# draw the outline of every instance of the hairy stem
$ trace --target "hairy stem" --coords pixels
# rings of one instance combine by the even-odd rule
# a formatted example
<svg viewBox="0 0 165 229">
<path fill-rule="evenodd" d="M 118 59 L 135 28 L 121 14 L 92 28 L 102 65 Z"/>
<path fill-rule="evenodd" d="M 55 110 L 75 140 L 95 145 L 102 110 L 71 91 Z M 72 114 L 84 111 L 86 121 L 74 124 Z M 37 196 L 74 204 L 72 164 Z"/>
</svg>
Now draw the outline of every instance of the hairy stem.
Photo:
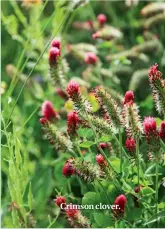
<svg viewBox="0 0 165 229">
<path fill-rule="evenodd" d="M 136 140 L 136 150 L 137 164 L 137 170 L 138 182 L 138 186 L 140 189 L 140 167 L 139 154 L 139 137 L 137 137 Z"/>
<path fill-rule="evenodd" d="M 156 177 L 155 190 L 156 191 L 155 196 L 156 209 L 155 213 L 158 214 L 158 160 L 156 160 Z M 156 222 L 156 227 L 158 227 L 158 218 Z"/>
<path fill-rule="evenodd" d="M 123 157 L 122 144 L 122 133 L 120 128 L 119 130 L 119 140 L 120 146 L 119 144 L 120 150 L 120 171 L 122 177 L 122 173 L 123 161 Z"/>
</svg>

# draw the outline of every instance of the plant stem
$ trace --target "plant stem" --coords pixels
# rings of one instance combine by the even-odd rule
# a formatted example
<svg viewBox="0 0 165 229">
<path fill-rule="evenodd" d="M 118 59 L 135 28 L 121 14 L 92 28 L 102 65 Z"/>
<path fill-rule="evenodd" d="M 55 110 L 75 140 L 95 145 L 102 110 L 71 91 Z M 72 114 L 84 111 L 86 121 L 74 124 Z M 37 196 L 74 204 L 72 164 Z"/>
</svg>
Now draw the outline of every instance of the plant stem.
<svg viewBox="0 0 165 229">
<path fill-rule="evenodd" d="M 123 171 L 122 172 L 123 162 L 123 157 L 122 144 L 122 135 L 120 127 L 119 130 L 119 140 L 120 146 L 119 144 L 120 150 L 120 172 L 122 177 L 122 173 Z"/>
<path fill-rule="evenodd" d="M 98 182 L 100 185 L 103 191 L 104 192 L 109 204 L 111 204 L 111 202 L 109 198 L 105 189 L 104 188 L 104 187 L 100 181 L 98 179 Z"/>
<path fill-rule="evenodd" d="M 156 212 L 154 213 L 158 214 L 158 160 L 156 160 L 156 177 L 155 190 L 156 191 L 155 196 L 156 210 Z M 158 227 L 158 218 L 156 222 L 156 227 Z"/>
<path fill-rule="evenodd" d="M 137 164 L 137 170 L 138 182 L 138 186 L 140 189 L 140 169 L 139 156 L 139 137 L 137 137 L 136 140 L 136 150 Z"/>
</svg>

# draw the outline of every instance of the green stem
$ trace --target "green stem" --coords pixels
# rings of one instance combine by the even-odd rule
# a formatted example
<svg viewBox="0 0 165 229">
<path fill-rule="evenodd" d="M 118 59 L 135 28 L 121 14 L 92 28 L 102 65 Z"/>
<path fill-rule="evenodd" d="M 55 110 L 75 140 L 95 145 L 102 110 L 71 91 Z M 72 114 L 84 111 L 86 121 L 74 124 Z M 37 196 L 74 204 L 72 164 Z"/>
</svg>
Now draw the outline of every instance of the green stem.
<svg viewBox="0 0 165 229">
<path fill-rule="evenodd" d="M 111 202 L 109 198 L 105 189 L 104 188 L 104 187 L 100 181 L 98 179 L 98 182 L 100 185 L 107 199 L 109 204 L 111 204 Z"/>
<path fill-rule="evenodd" d="M 47 228 L 51 228 L 51 227 L 56 221 L 59 216 L 60 210 L 59 212 L 54 220 L 49 224 Z"/>
<path fill-rule="evenodd" d="M 139 156 L 139 139 L 137 136 L 136 141 L 136 150 L 137 164 L 137 169 L 138 183 L 138 187 L 140 187 L 140 169 Z"/>
<path fill-rule="evenodd" d="M 158 214 L 158 162 L 156 159 L 156 178 L 155 191 L 156 191 L 155 196 L 156 210 L 156 212 L 154 213 Z M 158 219 L 156 222 L 156 227 L 158 227 Z"/>
<path fill-rule="evenodd" d="M 77 139 L 75 141 L 75 145 L 78 152 L 81 158 L 83 158 L 82 153 L 79 146 Z"/>
<path fill-rule="evenodd" d="M 122 136 L 121 129 L 119 129 L 119 140 L 120 146 L 119 144 L 120 150 L 120 172 L 122 177 L 122 175 L 123 169 L 122 171 L 123 165 L 123 157 L 122 144 Z"/>
</svg>

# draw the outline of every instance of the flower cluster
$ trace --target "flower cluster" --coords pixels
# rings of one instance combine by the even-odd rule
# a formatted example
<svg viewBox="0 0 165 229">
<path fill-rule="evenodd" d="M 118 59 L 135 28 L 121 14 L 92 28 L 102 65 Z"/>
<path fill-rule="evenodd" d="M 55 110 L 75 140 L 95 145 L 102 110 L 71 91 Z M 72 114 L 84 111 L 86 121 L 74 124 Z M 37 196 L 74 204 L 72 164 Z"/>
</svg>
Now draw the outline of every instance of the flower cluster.
<svg viewBox="0 0 165 229">
<path fill-rule="evenodd" d="M 62 170 L 63 175 L 67 177 L 69 177 L 74 174 L 81 178 L 83 180 L 87 183 L 93 182 L 93 181 L 104 177 L 104 173 L 97 167 L 93 165 L 89 162 L 86 161 L 73 158 L 69 158 L 71 159 L 68 159 L 64 166 Z"/>
<path fill-rule="evenodd" d="M 61 57 L 61 43 L 59 39 L 53 39 L 51 43 L 51 47 L 49 51 L 49 58 L 48 56 L 49 64 L 50 76 L 53 80 L 54 83 L 62 88 L 65 88 L 66 83 L 64 74 L 65 75 L 67 71 L 66 63 L 65 59 Z"/>
<path fill-rule="evenodd" d="M 91 112 L 91 108 L 90 103 L 86 100 L 84 100 L 80 92 L 80 87 L 78 83 L 74 81 L 70 81 L 67 86 L 66 89 L 68 95 L 71 100 L 73 101 L 75 110 L 78 112 L 81 110 L 84 111 Z"/>
<path fill-rule="evenodd" d="M 123 123 L 125 127 L 127 133 L 127 137 L 130 138 L 135 138 L 141 135 L 143 131 L 138 108 L 134 102 L 134 93 L 131 91 L 127 91 L 125 94 L 124 99 L 123 116 Z"/>
<path fill-rule="evenodd" d="M 64 208 L 64 211 L 66 215 L 68 221 L 72 227 L 81 228 L 90 228 L 91 226 L 88 220 L 88 218 L 82 215 L 81 211 L 76 208 L 76 204 L 75 206 L 73 205 L 68 208 L 68 207 L 65 209 L 67 203 L 66 202 L 66 198 L 63 196 L 58 196 L 55 201 L 56 201 L 57 206 L 61 208 L 61 204 L 62 206 L 62 211 Z"/>
<path fill-rule="evenodd" d="M 67 122 L 68 130 L 67 128 L 68 134 L 73 136 L 76 135 L 76 132 L 79 126 L 80 120 L 76 112 L 70 112 L 68 115 Z"/>
<path fill-rule="evenodd" d="M 45 101 L 42 105 L 42 109 L 41 107 L 43 117 L 45 118 L 40 120 L 42 121 L 40 122 L 43 122 L 44 119 L 51 122 L 52 121 L 57 120 L 59 117 L 58 113 L 54 110 L 52 103 L 49 101 Z"/>
<path fill-rule="evenodd" d="M 158 65 L 156 64 L 152 66 L 149 71 L 149 80 L 153 96 L 155 103 L 156 108 L 160 115 L 165 115 L 165 83 L 162 77 L 162 73 L 158 70 Z"/>
<path fill-rule="evenodd" d="M 127 199 L 125 195 L 122 194 L 120 195 L 115 199 L 114 204 L 117 205 L 118 205 L 118 209 L 114 209 L 113 212 L 116 218 L 117 217 L 123 217 L 125 211 L 125 207 L 127 202 Z"/>
<path fill-rule="evenodd" d="M 112 96 L 102 87 L 96 87 L 95 92 L 96 98 L 97 98 L 100 105 L 103 109 L 106 115 L 108 123 L 112 123 L 113 127 L 116 127 L 114 128 L 119 129 L 121 127 L 122 121 L 121 112 L 120 108 Z"/>
<path fill-rule="evenodd" d="M 156 120 L 152 117 L 145 117 L 144 121 L 143 122 L 143 127 L 145 136 L 148 144 L 149 150 L 150 150 L 155 153 L 157 153 L 160 149 L 160 141 L 159 132 L 157 131 Z"/>
</svg>

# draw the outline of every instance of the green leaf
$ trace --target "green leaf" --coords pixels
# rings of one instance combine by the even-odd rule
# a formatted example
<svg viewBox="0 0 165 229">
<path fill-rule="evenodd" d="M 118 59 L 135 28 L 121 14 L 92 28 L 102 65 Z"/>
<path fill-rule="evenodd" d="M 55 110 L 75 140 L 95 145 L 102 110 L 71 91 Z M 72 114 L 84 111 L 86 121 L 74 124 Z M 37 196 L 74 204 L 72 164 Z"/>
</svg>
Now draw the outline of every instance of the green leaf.
<svg viewBox="0 0 165 229">
<path fill-rule="evenodd" d="M 126 183 L 124 179 L 122 179 L 123 186 L 122 187 L 122 188 L 125 192 L 134 194 L 134 192 L 131 186 L 127 183 Z"/>
<path fill-rule="evenodd" d="M 80 147 L 84 148 L 88 148 L 96 143 L 89 141 L 87 141 L 82 143 L 81 142 Z"/>
<path fill-rule="evenodd" d="M 111 156 L 110 159 L 111 164 L 114 169 L 117 173 L 120 173 L 120 159 L 114 156 Z"/>
<path fill-rule="evenodd" d="M 147 177 L 152 176 L 156 176 L 156 164 L 155 163 L 153 164 L 146 170 L 145 175 L 145 176 L 149 176 Z M 162 167 L 158 166 L 158 174 L 161 175 L 162 175 L 161 168 Z"/>
<path fill-rule="evenodd" d="M 77 130 L 79 136 L 81 137 L 88 138 L 92 136 L 93 136 L 93 131 L 91 129 L 81 128 L 79 130 L 78 128 L 78 132 Z"/>
<path fill-rule="evenodd" d="M 30 211 L 32 210 L 34 205 L 34 201 L 32 191 L 31 182 L 29 186 L 28 199 L 28 204 Z"/>
<path fill-rule="evenodd" d="M 104 227 L 108 227 L 112 226 L 113 222 L 111 216 L 110 215 L 106 215 L 103 213 L 94 213 L 93 216 L 94 214 L 94 219 L 97 224 L 101 227 L 104 228 Z"/>
<path fill-rule="evenodd" d="M 159 213 L 154 215 L 153 217 L 149 219 L 150 220 L 143 225 L 144 226 L 145 226 L 149 224 L 153 223 L 160 220 L 161 219 L 165 218 L 165 211 L 161 211 L 163 212 L 159 212 Z"/>
<path fill-rule="evenodd" d="M 112 137 L 108 135 L 106 136 L 107 135 L 103 136 L 97 141 L 102 142 L 109 142 L 112 138 Z"/>
<path fill-rule="evenodd" d="M 160 202 L 162 203 L 158 204 L 158 208 L 161 209 L 165 209 L 165 202 Z"/>
<path fill-rule="evenodd" d="M 142 195 L 145 196 L 151 195 L 155 193 L 155 192 L 152 188 L 148 187 L 145 187 L 141 189 Z"/>
<path fill-rule="evenodd" d="M 94 192 L 87 192 L 84 196 L 82 200 L 82 203 L 83 205 L 88 204 L 93 204 L 91 205 L 95 204 L 98 204 L 100 200 L 100 195 L 98 193 Z"/>
</svg>

